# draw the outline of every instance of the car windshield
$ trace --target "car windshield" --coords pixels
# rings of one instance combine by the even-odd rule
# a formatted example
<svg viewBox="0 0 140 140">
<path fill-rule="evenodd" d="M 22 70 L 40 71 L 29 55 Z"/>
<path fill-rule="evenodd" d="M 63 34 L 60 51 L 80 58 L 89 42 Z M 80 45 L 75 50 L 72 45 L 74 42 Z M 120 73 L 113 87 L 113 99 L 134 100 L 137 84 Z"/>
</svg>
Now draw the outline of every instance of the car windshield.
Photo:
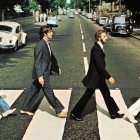
<svg viewBox="0 0 140 140">
<path fill-rule="evenodd" d="M 108 18 L 102 17 L 101 16 L 100 20 L 106 20 Z"/>
<path fill-rule="evenodd" d="M 12 27 L 7 26 L 3 25 L 0 25 L 0 31 L 8 32 L 12 32 Z"/>
<path fill-rule="evenodd" d="M 115 17 L 114 19 L 114 23 L 124 24 L 125 22 L 125 17 Z"/>
</svg>

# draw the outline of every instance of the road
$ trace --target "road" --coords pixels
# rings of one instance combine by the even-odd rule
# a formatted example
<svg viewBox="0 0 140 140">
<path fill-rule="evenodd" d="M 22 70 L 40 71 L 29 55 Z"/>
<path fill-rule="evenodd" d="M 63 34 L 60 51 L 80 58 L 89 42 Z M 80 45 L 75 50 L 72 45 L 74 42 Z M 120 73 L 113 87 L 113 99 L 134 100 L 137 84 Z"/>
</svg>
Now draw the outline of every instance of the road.
<svg viewBox="0 0 140 140">
<path fill-rule="evenodd" d="M 51 42 L 52 49 L 58 60 L 62 72 L 61 76 L 52 76 L 51 80 L 52 86 L 56 89 L 72 89 L 72 93 L 70 101 L 69 110 L 68 114 L 78 100 L 83 94 L 85 89 L 81 82 L 85 74 L 85 69 L 84 64 L 83 57 L 87 57 L 89 63 L 89 56 L 91 48 L 94 42 L 94 35 L 97 30 L 103 28 L 92 22 L 79 15 L 74 18 L 75 19 L 64 16 L 59 17 L 59 27 L 53 28 L 54 32 L 54 36 Z M 112 86 L 108 85 L 110 89 L 120 89 L 125 102 L 128 107 L 139 97 L 140 89 L 140 49 L 139 40 L 129 37 L 112 37 L 108 34 L 108 42 L 105 46 L 106 57 L 107 65 L 107 69 L 112 75 L 116 80 L 116 84 Z M 35 24 L 31 24 L 27 26 L 24 26 L 24 30 L 28 33 L 28 42 L 27 46 L 21 47 L 18 51 L 14 53 L 7 51 L 0 51 L 0 89 L 21 89 L 28 88 L 32 81 L 31 76 L 33 60 L 33 50 L 35 45 L 39 39 L 39 25 Z M 85 122 L 81 123 L 72 121 L 67 119 L 63 136 L 63 140 L 72 139 L 85 139 L 83 138 L 98 140 L 100 139 L 98 125 L 97 116 L 97 112 L 89 105 L 87 110 L 92 112 L 84 117 Z M 0 127 L 0 140 L 20 140 L 23 136 L 27 127 L 32 119 L 32 117 L 26 116 L 22 116 L 18 113 L 16 117 L 9 117 L 1 120 Z M 17 107 L 19 110 L 25 95 L 23 91 L 21 96 L 14 103 L 11 107 Z M 135 126 L 140 135 L 140 125 L 138 122 Z M 85 50 L 83 50 L 83 42 L 85 45 Z M 96 98 L 93 96 L 94 100 Z"/>
</svg>

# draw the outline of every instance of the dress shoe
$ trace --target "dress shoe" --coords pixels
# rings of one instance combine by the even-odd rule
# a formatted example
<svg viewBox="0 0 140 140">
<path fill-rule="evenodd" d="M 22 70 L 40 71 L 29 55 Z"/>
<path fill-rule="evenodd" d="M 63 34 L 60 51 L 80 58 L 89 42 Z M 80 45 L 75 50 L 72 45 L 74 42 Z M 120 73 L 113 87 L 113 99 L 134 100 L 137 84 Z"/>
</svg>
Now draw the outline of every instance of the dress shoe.
<svg viewBox="0 0 140 140">
<path fill-rule="evenodd" d="M 66 118 L 67 116 L 67 112 L 62 112 L 64 111 L 61 112 L 56 114 L 57 117 L 62 118 Z"/>
<path fill-rule="evenodd" d="M 131 113 L 127 112 L 125 116 L 127 119 L 128 117 L 128 120 L 132 123 L 138 123 L 138 122 Z"/>
<path fill-rule="evenodd" d="M 20 110 L 20 113 L 23 114 L 30 115 L 28 116 L 33 116 L 34 114 L 34 113 L 26 111 Z"/>
<path fill-rule="evenodd" d="M 83 121 L 83 118 L 79 118 L 73 114 L 70 114 L 70 119 L 72 119 L 78 121 Z"/>
<path fill-rule="evenodd" d="M 111 119 L 119 118 L 123 118 L 124 114 L 121 114 L 117 113 L 115 114 L 110 114 Z"/>
<path fill-rule="evenodd" d="M 8 116 L 11 115 L 15 115 L 15 113 L 14 113 L 16 109 L 15 107 L 14 109 L 10 109 L 7 111 L 3 113 L 2 112 L 2 116 L 3 118 Z"/>
</svg>

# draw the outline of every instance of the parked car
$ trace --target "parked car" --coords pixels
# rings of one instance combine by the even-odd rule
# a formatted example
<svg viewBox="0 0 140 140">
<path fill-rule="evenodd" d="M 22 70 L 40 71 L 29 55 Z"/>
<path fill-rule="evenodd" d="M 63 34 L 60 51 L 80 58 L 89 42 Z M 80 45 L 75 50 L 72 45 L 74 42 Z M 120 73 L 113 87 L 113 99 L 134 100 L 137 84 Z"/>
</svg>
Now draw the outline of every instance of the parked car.
<svg viewBox="0 0 140 140">
<path fill-rule="evenodd" d="M 103 25 L 103 29 L 107 31 L 111 31 L 111 27 L 112 19 L 109 19 L 109 18 L 105 21 L 107 22 Z"/>
<path fill-rule="evenodd" d="M 24 44 L 26 44 L 27 34 L 25 32 L 24 33 L 20 24 L 16 22 L 7 21 L 3 21 L 1 22 L 0 23 L 0 48 L 3 49 L 13 49 L 15 52 L 18 48 L 18 47 Z"/>
<path fill-rule="evenodd" d="M 74 18 L 74 14 L 71 12 L 69 13 L 68 14 L 69 19 L 70 18 Z"/>
<path fill-rule="evenodd" d="M 105 24 L 107 19 L 109 18 L 107 17 L 99 17 L 98 20 L 98 24 L 100 25 L 104 25 Z"/>
<path fill-rule="evenodd" d="M 112 20 L 111 29 L 111 33 L 112 35 L 116 34 L 125 35 L 130 36 L 128 35 L 132 34 L 133 30 L 133 23 L 132 18 L 126 15 L 116 15 L 114 16 L 113 16 Z"/>
<path fill-rule="evenodd" d="M 92 19 L 92 13 L 87 13 L 86 16 L 88 19 Z"/>
<path fill-rule="evenodd" d="M 56 16 L 51 16 L 49 17 L 48 17 L 47 21 L 47 25 L 55 27 L 59 26 L 58 25 L 58 20 Z"/>
</svg>

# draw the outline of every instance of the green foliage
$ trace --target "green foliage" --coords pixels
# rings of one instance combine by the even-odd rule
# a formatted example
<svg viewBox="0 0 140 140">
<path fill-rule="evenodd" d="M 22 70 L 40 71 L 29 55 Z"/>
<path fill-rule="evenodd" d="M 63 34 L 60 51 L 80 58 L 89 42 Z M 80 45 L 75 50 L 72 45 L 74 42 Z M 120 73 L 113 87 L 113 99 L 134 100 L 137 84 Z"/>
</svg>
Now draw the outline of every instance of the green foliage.
<svg viewBox="0 0 140 140">
<path fill-rule="evenodd" d="M 34 9 L 37 10 L 38 8 L 38 4 L 36 0 L 29 0 L 29 7 L 30 9 Z"/>
</svg>

